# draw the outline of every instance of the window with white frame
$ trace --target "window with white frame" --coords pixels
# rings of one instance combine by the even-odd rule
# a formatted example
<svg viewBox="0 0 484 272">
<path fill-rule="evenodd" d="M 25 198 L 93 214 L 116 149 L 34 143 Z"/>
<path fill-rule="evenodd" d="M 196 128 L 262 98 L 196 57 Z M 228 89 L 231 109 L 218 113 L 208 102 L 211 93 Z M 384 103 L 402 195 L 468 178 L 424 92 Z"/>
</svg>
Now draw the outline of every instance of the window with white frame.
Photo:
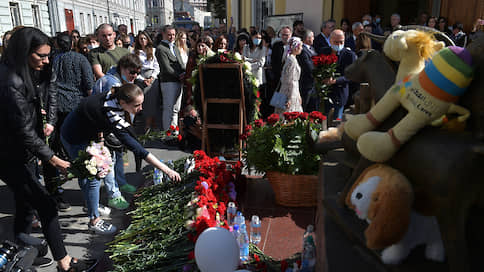
<svg viewBox="0 0 484 272">
<path fill-rule="evenodd" d="M 85 29 L 86 30 L 85 26 L 84 13 L 80 13 L 80 30 L 81 34 L 85 34 L 86 33 Z"/>
<path fill-rule="evenodd" d="M 274 0 L 252 0 L 253 2 L 253 7 L 255 16 L 253 18 L 253 24 L 258 27 L 259 27 L 259 30 L 263 29 L 264 25 L 264 17 L 273 15 L 274 7 Z"/>
<path fill-rule="evenodd" d="M 22 25 L 20 13 L 19 4 L 15 2 L 10 2 L 9 4 L 11 17 L 12 25 L 13 27 L 17 26 Z"/>
<path fill-rule="evenodd" d="M 39 28 L 41 28 L 41 21 L 40 10 L 38 5 L 31 5 L 32 12 L 33 22 L 34 27 Z"/>
<path fill-rule="evenodd" d="M 93 31 L 92 27 L 91 14 L 87 14 L 87 23 L 88 29 L 87 27 L 86 33 L 91 33 Z"/>
</svg>

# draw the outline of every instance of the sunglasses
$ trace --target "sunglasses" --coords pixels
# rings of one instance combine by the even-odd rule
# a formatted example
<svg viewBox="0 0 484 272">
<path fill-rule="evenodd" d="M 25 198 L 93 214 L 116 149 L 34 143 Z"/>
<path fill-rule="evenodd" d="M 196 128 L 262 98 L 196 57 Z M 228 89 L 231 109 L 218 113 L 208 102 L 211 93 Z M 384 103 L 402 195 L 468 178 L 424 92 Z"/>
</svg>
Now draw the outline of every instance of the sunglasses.
<svg viewBox="0 0 484 272">
<path fill-rule="evenodd" d="M 138 74 L 141 72 L 138 70 L 131 70 L 130 69 L 129 74 L 133 75 Z"/>
<path fill-rule="evenodd" d="M 50 57 L 50 54 L 41 54 L 34 51 L 33 53 L 37 55 L 37 56 L 43 60 L 44 60 Z"/>
</svg>

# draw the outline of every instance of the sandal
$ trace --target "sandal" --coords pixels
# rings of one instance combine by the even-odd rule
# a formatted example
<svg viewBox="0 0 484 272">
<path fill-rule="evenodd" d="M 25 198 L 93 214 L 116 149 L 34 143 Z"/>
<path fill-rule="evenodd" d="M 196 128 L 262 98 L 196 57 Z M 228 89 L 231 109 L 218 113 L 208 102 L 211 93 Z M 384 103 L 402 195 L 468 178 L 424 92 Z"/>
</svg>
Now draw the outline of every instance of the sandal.
<svg viewBox="0 0 484 272">
<path fill-rule="evenodd" d="M 58 266 L 57 267 L 57 271 L 60 272 L 85 272 L 92 271 L 92 270 L 97 264 L 97 260 L 85 260 L 87 261 L 80 260 L 76 258 L 72 258 L 69 265 L 70 267 L 66 270 L 64 270 Z"/>
</svg>

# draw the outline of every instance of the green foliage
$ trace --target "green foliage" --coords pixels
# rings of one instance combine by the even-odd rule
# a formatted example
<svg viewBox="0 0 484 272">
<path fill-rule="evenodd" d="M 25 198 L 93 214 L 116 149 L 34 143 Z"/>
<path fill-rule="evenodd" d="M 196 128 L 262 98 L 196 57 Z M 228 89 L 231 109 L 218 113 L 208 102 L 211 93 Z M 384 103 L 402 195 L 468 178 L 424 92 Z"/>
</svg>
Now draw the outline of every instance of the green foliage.
<svg viewBox="0 0 484 272">
<path fill-rule="evenodd" d="M 314 153 L 309 149 L 306 132 L 309 125 L 310 135 L 317 135 L 321 129 L 321 124 L 308 120 L 303 120 L 298 118 L 290 122 L 280 121 L 274 124 L 265 124 L 261 126 L 253 124 L 251 129 L 247 136 L 246 145 L 244 154 L 249 166 L 254 166 L 256 170 L 261 172 L 274 171 L 290 174 L 303 174 L 312 175 L 317 174 L 319 164 L 320 156 Z"/>
</svg>

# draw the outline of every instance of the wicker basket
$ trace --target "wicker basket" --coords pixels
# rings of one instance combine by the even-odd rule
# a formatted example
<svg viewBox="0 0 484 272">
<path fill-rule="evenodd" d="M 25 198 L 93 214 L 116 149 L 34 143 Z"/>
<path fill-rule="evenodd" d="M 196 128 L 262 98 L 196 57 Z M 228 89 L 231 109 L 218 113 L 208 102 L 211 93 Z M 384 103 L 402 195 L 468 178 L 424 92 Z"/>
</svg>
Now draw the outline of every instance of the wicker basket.
<svg viewBox="0 0 484 272">
<path fill-rule="evenodd" d="M 266 175 L 271 184 L 272 187 L 275 194 L 276 203 L 283 206 L 294 207 L 309 207 L 316 206 L 317 202 L 317 187 L 318 177 L 315 175 L 291 175 L 272 171 L 268 171 Z"/>
</svg>

